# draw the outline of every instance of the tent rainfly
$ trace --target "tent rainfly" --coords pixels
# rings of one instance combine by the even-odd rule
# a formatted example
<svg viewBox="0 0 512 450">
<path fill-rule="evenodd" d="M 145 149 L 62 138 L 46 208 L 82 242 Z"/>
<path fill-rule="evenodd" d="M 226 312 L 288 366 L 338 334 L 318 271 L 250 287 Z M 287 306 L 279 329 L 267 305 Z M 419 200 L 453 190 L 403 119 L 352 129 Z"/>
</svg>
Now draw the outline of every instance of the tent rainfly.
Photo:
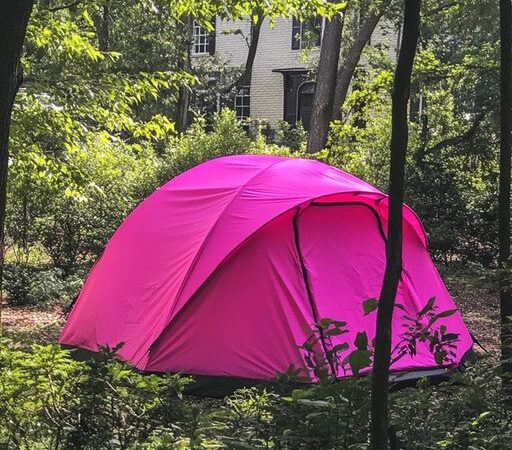
<svg viewBox="0 0 512 450">
<path fill-rule="evenodd" d="M 59 343 L 96 352 L 102 346 L 113 347 L 123 341 L 119 356 L 143 372 L 176 372 L 225 380 L 269 380 L 290 367 L 307 367 L 301 347 L 318 319 L 329 318 L 345 322 L 348 333 L 333 337 L 335 343 L 348 342 L 347 354 L 353 350 L 356 333 L 365 331 L 371 341 L 375 333 L 375 313 L 365 315 L 362 305 L 366 299 L 378 297 L 385 267 L 385 248 L 387 224 L 387 196 L 372 186 L 345 172 L 316 161 L 272 156 L 243 155 L 218 158 L 197 166 L 166 183 L 140 204 L 118 228 L 90 273 L 61 334 Z M 404 206 L 403 269 L 396 301 L 414 316 L 433 296 L 439 311 L 455 309 L 454 304 L 428 254 L 425 233 L 419 220 L 410 208 Z M 428 374 L 440 370 L 427 343 L 418 343 L 416 356 L 406 355 L 393 364 L 391 372 Z M 460 314 L 456 313 L 438 320 L 449 332 L 459 334 L 452 362 L 457 366 L 471 351 L 473 342 Z M 401 341 L 405 322 L 403 310 L 396 308 L 393 319 L 393 346 Z M 340 369 L 339 377 L 351 374 Z"/>
</svg>

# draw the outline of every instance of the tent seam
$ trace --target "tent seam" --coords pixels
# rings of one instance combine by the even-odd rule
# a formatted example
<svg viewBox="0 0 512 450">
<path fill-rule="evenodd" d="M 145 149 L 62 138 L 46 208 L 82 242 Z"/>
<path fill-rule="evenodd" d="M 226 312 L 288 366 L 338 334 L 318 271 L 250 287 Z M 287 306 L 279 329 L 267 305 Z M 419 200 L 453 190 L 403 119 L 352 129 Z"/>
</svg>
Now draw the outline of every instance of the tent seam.
<svg viewBox="0 0 512 450">
<path fill-rule="evenodd" d="M 157 337 L 155 338 L 139 361 L 147 354 L 150 352 L 151 348 L 158 339 L 159 335 L 166 329 L 172 318 L 177 306 L 177 304 L 192 273 L 197 264 L 198 261 L 213 231 L 216 227 L 226 211 L 239 196 L 242 191 L 244 191 L 247 186 L 262 174 L 273 167 L 282 163 L 289 162 L 290 159 L 282 157 L 284 158 L 267 166 L 253 176 L 238 188 L 237 192 L 224 208 L 217 218 L 205 237 L 192 262 L 181 284 L 175 297 L 173 305 L 164 326 Z"/>
<path fill-rule="evenodd" d="M 257 229 L 238 244 L 222 259 L 216 267 L 192 294 L 189 299 L 193 299 L 198 293 L 208 282 L 216 272 L 217 269 L 223 264 L 243 245 L 268 223 L 289 212 L 303 205 L 308 203 L 312 204 L 313 202 L 325 197 L 332 195 L 357 195 L 361 194 L 376 195 L 377 193 L 361 191 L 352 191 L 348 192 L 334 192 L 305 200 L 302 202 L 287 209 L 274 217 Z M 151 351 L 153 347 L 160 338 L 160 336 L 164 334 L 168 328 L 175 319 L 179 315 L 180 311 L 178 311 L 177 315 L 166 323 L 159 335 L 152 343 L 149 347 L 147 351 L 143 354 L 139 360 L 139 362 Z M 149 356 L 148 358 L 148 365 L 149 363 Z"/>
</svg>

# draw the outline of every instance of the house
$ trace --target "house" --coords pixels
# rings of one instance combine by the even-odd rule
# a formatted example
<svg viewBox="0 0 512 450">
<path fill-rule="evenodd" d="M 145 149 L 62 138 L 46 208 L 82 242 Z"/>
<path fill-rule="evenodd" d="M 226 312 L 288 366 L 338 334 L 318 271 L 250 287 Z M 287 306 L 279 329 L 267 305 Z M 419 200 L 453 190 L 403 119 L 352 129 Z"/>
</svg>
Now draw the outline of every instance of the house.
<svg viewBox="0 0 512 450">
<path fill-rule="evenodd" d="M 315 87 L 314 76 L 314 68 L 318 61 L 320 44 L 325 21 L 320 17 L 303 22 L 297 19 L 276 19 L 271 25 L 267 18 L 262 27 L 252 73 L 251 86 L 245 86 L 236 95 L 232 104 L 238 118 L 262 120 L 275 127 L 278 122 L 283 120 L 294 126 L 300 120 L 307 130 L 308 127 Z M 214 23 L 215 31 L 211 34 L 196 23 L 193 24 L 193 43 L 191 53 L 194 60 L 214 55 L 233 67 L 240 67 L 245 65 L 251 31 L 251 20 L 226 21 L 217 19 Z M 398 34 L 390 25 L 382 24 L 377 27 L 371 40 L 371 45 L 378 45 L 386 50 L 393 60 L 396 56 Z"/>
</svg>

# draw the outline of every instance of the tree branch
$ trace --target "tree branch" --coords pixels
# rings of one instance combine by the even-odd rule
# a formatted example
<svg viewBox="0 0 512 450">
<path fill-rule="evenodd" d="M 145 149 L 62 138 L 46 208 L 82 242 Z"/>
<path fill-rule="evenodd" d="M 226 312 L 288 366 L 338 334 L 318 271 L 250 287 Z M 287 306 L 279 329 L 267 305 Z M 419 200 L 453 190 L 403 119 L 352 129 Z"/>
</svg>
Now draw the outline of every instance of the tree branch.
<svg viewBox="0 0 512 450">
<path fill-rule="evenodd" d="M 426 150 L 426 154 L 438 152 L 443 149 L 447 147 L 452 146 L 459 145 L 470 140 L 474 137 L 477 132 L 480 125 L 484 119 L 488 112 L 488 110 L 484 110 L 476 116 L 474 121 L 468 130 L 460 135 L 448 138 L 441 141 Z"/>
</svg>

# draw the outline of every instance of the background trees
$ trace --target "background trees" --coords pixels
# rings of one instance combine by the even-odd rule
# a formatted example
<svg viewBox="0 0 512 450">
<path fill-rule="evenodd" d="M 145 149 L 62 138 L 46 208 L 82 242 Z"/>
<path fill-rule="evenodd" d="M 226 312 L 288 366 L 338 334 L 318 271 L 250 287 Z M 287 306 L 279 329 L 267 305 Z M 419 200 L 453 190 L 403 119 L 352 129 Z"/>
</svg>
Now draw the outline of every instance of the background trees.
<svg viewBox="0 0 512 450">
<path fill-rule="evenodd" d="M 401 29 L 397 1 L 330 2 L 327 9 L 323 0 L 227 1 L 185 0 L 101 0 L 64 3 L 53 0 L 37 1 L 29 21 L 32 4 L 30 0 L 3 0 L 0 9 L 0 227 L 5 217 L 5 186 L 8 190 L 6 238 L 6 299 L 13 304 L 53 302 L 59 299 L 68 304 L 110 235 L 130 210 L 160 183 L 205 160 L 222 155 L 249 152 L 314 157 L 354 173 L 385 190 L 389 187 L 388 167 L 391 163 L 393 218 L 388 246 L 395 250 L 393 282 L 399 269 L 399 211 L 404 181 L 407 187 L 405 199 L 424 221 L 433 257 L 442 264 L 477 267 L 479 275 L 489 278 L 499 263 L 503 325 L 510 314 L 509 264 L 510 252 L 510 1 L 501 1 L 501 50 L 502 110 L 498 109 L 499 52 L 498 10 L 491 0 L 430 1 L 424 5 L 417 56 L 412 69 L 410 105 L 406 108 L 405 89 L 392 89 L 405 81 L 393 73 L 394 63 L 387 49 L 371 45 L 371 33 L 382 19 Z M 334 103 L 318 117 L 312 155 L 303 153 L 307 137 L 301 128 L 279 127 L 275 143 L 258 131 L 250 137 L 229 110 L 206 119 L 200 116 L 218 89 L 231 90 L 249 83 L 261 23 L 285 16 L 311 17 L 319 13 L 330 17 L 322 51 L 318 82 L 318 106 L 326 99 Z M 282 445 L 365 445 L 368 431 L 368 386 L 322 386 L 320 390 L 279 395 L 251 391 L 233 397 L 219 414 L 242 443 Z M 470 387 L 466 391 L 422 389 L 391 396 L 391 423 L 397 425 L 399 438 L 415 449 L 428 444 L 451 448 L 503 448 L 510 433 L 510 414 L 500 404 L 499 384 L 492 372 L 463 379 Z M 251 16 L 253 31 L 245 66 L 231 72 L 216 62 L 192 70 L 189 62 L 190 24 L 193 18 L 208 27 L 213 14 L 228 20 Z M 11 379 L 10 368 L 22 368 L 26 354 L 0 354 L 1 377 L 22 392 L 30 381 Z M 386 340 L 380 342 L 381 354 L 374 398 L 384 408 L 385 361 Z M 166 438 L 174 444 L 176 429 L 148 438 L 146 428 L 136 438 L 157 449 Z M 423 423 L 431 424 L 432 433 L 417 438 L 412 427 L 421 409 Z M 454 395 L 459 403 L 448 416 L 442 417 L 442 400 Z M 386 421 L 375 421 L 374 442 L 385 442 Z M 29 420 L 45 420 L 45 426 L 53 427 L 39 402 Z M 197 422 L 198 443 L 207 435 L 221 445 L 213 431 Z M 502 353 L 504 360 L 510 357 L 509 332 L 504 325 Z M 40 375 L 44 368 L 37 350 L 29 368 Z M 391 136 L 392 110 L 399 111 L 401 127 Z M 338 52 L 341 7 L 345 12 L 342 49 Z M 220 73 L 220 80 L 213 90 L 207 82 L 213 72 Z M 407 155 L 404 146 L 404 121 L 409 125 Z M 393 286 L 382 295 L 392 304 Z M 17 415 L 31 399 L 22 396 Z M 6 442 L 6 429 L 0 425 L 0 442 Z M 401 151 L 390 159 L 390 143 Z M 91 394 L 85 382 L 79 388 Z M 67 370 L 79 370 L 71 362 Z M 19 64 L 23 39 L 25 49 Z M 209 414 L 200 417 L 208 423 Z"/>
</svg>

